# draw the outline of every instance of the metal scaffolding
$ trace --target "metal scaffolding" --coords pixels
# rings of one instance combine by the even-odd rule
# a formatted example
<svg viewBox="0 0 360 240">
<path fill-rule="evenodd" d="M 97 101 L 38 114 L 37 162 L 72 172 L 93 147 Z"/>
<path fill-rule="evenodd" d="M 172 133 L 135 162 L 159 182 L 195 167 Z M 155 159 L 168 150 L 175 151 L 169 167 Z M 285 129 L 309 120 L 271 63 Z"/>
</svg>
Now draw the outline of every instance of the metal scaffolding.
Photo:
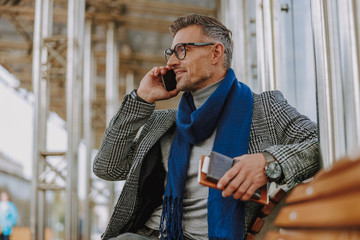
<svg viewBox="0 0 360 240">
<path fill-rule="evenodd" d="M 66 195 L 65 210 L 65 240 L 77 239 L 78 233 L 78 176 L 78 152 L 81 136 L 82 99 L 83 71 L 83 34 L 85 14 L 85 1 L 68 1 L 68 9 L 67 36 L 52 36 L 52 18 L 53 0 L 37 0 L 35 13 L 33 65 L 33 86 L 35 99 L 34 118 L 34 143 L 33 172 L 31 208 L 31 235 L 32 239 L 43 240 L 46 226 L 46 191 L 65 191 Z M 46 146 L 46 130 L 49 107 L 49 93 L 51 76 L 55 73 L 62 75 L 66 80 L 66 88 L 67 142 L 67 152 L 48 152 Z M 92 145 L 87 141 L 89 150 Z M 91 190 L 87 188 L 87 194 Z M 65 59 L 64 52 L 67 54 Z M 86 136 L 88 141 L 90 137 Z"/>
<path fill-rule="evenodd" d="M 95 205 L 106 205 L 109 209 L 109 213 L 114 200 L 114 187 L 112 183 L 103 184 L 94 179 L 91 174 L 91 160 L 94 147 L 94 136 L 92 122 L 93 115 L 92 104 L 94 100 L 95 88 L 94 79 L 96 75 L 96 62 L 94 56 L 92 42 L 92 22 L 89 18 L 85 23 L 85 1 L 68 1 L 67 36 L 51 36 L 53 0 L 36 0 L 36 16 L 34 29 L 33 86 L 35 99 L 34 124 L 34 153 L 32 190 L 31 235 L 32 239 L 40 240 L 44 239 L 44 233 L 46 226 L 46 191 L 65 191 L 65 208 L 64 215 L 65 219 L 64 240 L 78 239 L 79 233 L 78 225 L 81 217 L 83 221 L 82 239 L 91 239 L 92 209 Z M 49 109 L 49 98 L 50 80 L 53 73 L 66 79 L 66 114 L 67 152 L 46 152 L 46 125 Z M 115 23 L 109 22 L 107 26 L 106 82 L 107 122 L 118 108 L 118 72 L 117 29 Z M 83 209 L 79 207 L 79 163 L 78 156 L 79 146 L 82 139 L 86 149 L 85 156 L 87 160 L 85 164 L 86 174 L 86 193 Z M 81 211 L 83 212 L 83 216 L 79 216 Z M 97 199 L 102 196 L 102 201 Z"/>
</svg>

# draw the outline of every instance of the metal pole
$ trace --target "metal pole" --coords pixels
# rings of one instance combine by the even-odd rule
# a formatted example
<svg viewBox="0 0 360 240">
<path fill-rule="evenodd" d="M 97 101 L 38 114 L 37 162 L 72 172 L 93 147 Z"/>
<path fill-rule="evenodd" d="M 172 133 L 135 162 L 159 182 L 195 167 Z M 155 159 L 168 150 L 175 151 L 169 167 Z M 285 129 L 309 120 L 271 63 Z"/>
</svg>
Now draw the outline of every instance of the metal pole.
<svg viewBox="0 0 360 240">
<path fill-rule="evenodd" d="M 314 41 L 315 57 L 316 69 L 318 113 L 319 132 L 320 144 L 320 149 L 323 165 L 325 167 L 331 166 L 335 156 L 333 126 L 331 92 L 331 83 L 330 78 L 331 76 L 329 58 L 329 49 L 326 25 L 326 13 L 323 0 L 311 0 L 312 22 Z"/>
<path fill-rule="evenodd" d="M 266 77 L 266 67 L 265 50 L 265 46 L 264 39 L 265 41 L 264 30 L 264 26 L 263 5 L 263 0 L 256 0 L 256 35 L 257 45 L 257 64 L 258 68 L 257 68 L 259 83 L 259 88 L 258 88 L 260 92 L 267 90 Z"/>
<path fill-rule="evenodd" d="M 75 0 L 75 22 L 76 20 L 75 29 L 75 41 L 77 45 L 75 52 L 75 60 L 74 64 L 75 68 L 75 86 L 73 86 L 75 91 L 75 95 L 73 97 L 73 116 L 74 126 L 73 130 L 74 150 L 77 154 L 78 152 L 81 139 L 82 131 L 81 125 L 82 125 L 82 108 L 83 80 L 83 63 L 84 45 L 83 47 L 84 37 L 85 13 L 85 0 Z M 73 206 L 72 211 L 72 221 L 73 235 L 77 240 L 80 234 L 78 226 L 80 220 L 79 213 L 79 163 L 78 156 L 76 153 L 76 156 L 74 164 L 71 164 L 73 168 L 73 175 L 72 179 L 73 191 L 72 202 Z"/>
<path fill-rule="evenodd" d="M 256 60 L 257 49 L 256 46 L 256 36 L 255 32 L 256 28 L 255 13 L 256 15 L 255 6 L 260 3 L 252 0 L 224 0 L 219 2 L 218 0 L 221 12 L 221 18 L 225 25 L 229 27 L 233 33 L 234 49 L 232 65 L 240 82 L 243 82 L 250 86 L 254 92 L 259 92 L 260 85 L 255 71 L 257 67 Z"/>
<path fill-rule="evenodd" d="M 31 208 L 31 216 L 30 220 L 31 228 L 31 239 L 41 240 L 44 239 L 45 219 L 45 190 L 40 190 L 39 183 L 39 175 L 44 170 L 44 166 L 40 158 L 42 157 L 40 153 L 46 151 L 46 125 L 49 107 L 49 87 L 48 83 L 49 77 L 48 72 L 49 64 L 47 61 L 47 51 L 43 44 L 43 39 L 51 34 L 52 30 L 52 14 L 53 0 L 37 0 L 35 6 L 35 19 L 34 26 L 33 49 L 33 73 L 34 109 L 33 122 L 34 120 L 33 145 L 33 168 Z"/>
<path fill-rule="evenodd" d="M 44 145 L 43 150 L 47 151 L 46 150 L 46 146 L 47 140 L 46 136 L 47 128 L 47 121 L 49 113 L 50 105 L 50 64 L 48 61 L 48 50 L 44 46 L 42 40 L 42 46 L 41 59 L 43 72 L 43 78 L 41 82 L 41 95 L 43 99 L 42 104 L 41 123 L 44 129 L 43 143 Z M 45 239 L 46 219 L 48 215 L 46 212 L 46 190 L 38 188 L 39 196 L 38 202 L 39 210 L 38 222 L 39 232 L 39 239 Z M 53 13 L 53 0 L 46 0 L 42 3 L 44 4 L 42 11 L 43 11 L 43 20 L 42 33 L 43 39 L 52 35 L 52 31 L 53 19 L 52 17 Z M 44 165 L 39 165 L 40 169 L 42 172 L 45 170 Z"/>
<path fill-rule="evenodd" d="M 119 97 L 118 90 L 119 83 L 118 82 L 118 49 L 116 39 L 116 26 L 114 22 L 109 22 L 107 26 L 106 52 L 106 119 L 107 125 L 116 112 L 118 108 L 118 101 Z M 109 199 L 108 205 L 109 209 L 109 214 L 111 214 L 111 209 L 113 208 L 115 195 L 114 192 L 114 184 L 110 182 L 108 184 L 110 194 Z"/>
<path fill-rule="evenodd" d="M 264 46 L 265 52 L 264 50 L 265 66 L 265 82 L 266 90 L 272 90 L 276 89 L 275 81 L 276 77 L 275 70 L 275 64 L 274 41 L 273 14 L 272 15 L 273 8 L 273 4 L 271 0 L 263 0 L 263 17 L 264 23 L 263 21 L 264 41 Z"/>
<path fill-rule="evenodd" d="M 72 223 L 73 201 L 72 197 L 74 193 L 73 190 L 73 182 L 74 170 L 73 166 L 76 160 L 77 154 L 77 150 L 74 141 L 73 134 L 74 130 L 73 113 L 73 98 L 75 94 L 74 88 L 76 79 L 74 58 L 76 45 L 74 24 L 76 24 L 75 19 L 76 10 L 75 9 L 75 2 L 70 0 L 68 2 L 67 44 L 67 60 L 66 83 L 66 102 L 67 130 L 68 137 L 67 150 L 67 167 L 66 198 L 65 221 L 65 240 L 75 239 L 76 236 L 73 235 L 72 227 Z"/>
<path fill-rule="evenodd" d="M 84 10 L 84 0 L 73 1 L 69 0 L 68 3 L 67 42 L 67 60 L 66 83 L 66 95 L 67 103 L 66 103 L 68 142 L 67 155 L 67 159 L 66 200 L 65 223 L 65 239 L 68 240 L 76 239 L 78 234 L 78 155 L 80 128 L 80 103 L 81 95 L 82 57 L 82 50 L 81 46 L 82 42 L 80 36 L 83 30 Z"/>
<path fill-rule="evenodd" d="M 314 37 L 316 67 L 317 79 L 318 118 L 320 134 L 320 147 L 324 168 L 330 167 L 334 161 L 351 152 L 359 147 L 360 131 L 360 120 L 359 57 L 359 47 L 356 41 L 356 32 L 354 12 L 354 1 L 333 1 L 316 0 L 311 1 L 313 33 Z"/>
<path fill-rule="evenodd" d="M 92 71 L 96 71 L 96 68 L 93 68 L 93 59 L 91 37 L 92 32 L 91 30 L 92 24 L 91 20 L 86 20 L 85 24 L 84 55 L 84 93 L 83 97 L 84 115 L 84 140 L 86 147 L 86 181 L 85 207 L 83 227 L 83 239 L 87 240 L 91 238 L 91 226 L 92 222 L 91 205 L 90 193 L 91 189 L 91 161 L 93 145 L 93 137 L 94 137 L 92 129 L 92 103 L 94 94 L 94 90 L 93 77 L 96 75 Z"/>
<path fill-rule="evenodd" d="M 236 1 L 238 0 L 228 0 L 220 2 L 223 6 L 223 14 L 226 25 L 232 30 L 233 39 L 235 48 L 238 51 L 234 51 L 232 65 L 234 69 L 239 80 L 249 85 L 250 81 L 248 69 L 248 49 L 249 45 L 248 32 L 249 30 L 246 23 L 248 15 L 246 7 L 246 0 Z"/>
<path fill-rule="evenodd" d="M 44 135 L 41 130 L 40 120 L 41 116 L 40 114 L 41 104 L 40 98 L 41 86 L 41 53 L 42 31 L 42 12 L 43 0 L 36 0 L 35 7 L 34 33 L 33 40 L 33 56 L 32 75 L 34 98 L 34 105 L 33 122 L 34 126 L 33 133 L 33 164 L 32 175 L 33 173 L 32 183 L 31 212 L 30 222 L 31 226 L 31 239 L 34 240 L 40 239 L 38 237 L 38 227 L 37 223 L 38 213 L 38 202 L 39 198 L 38 193 L 38 187 L 39 161 L 39 153 L 42 147 L 41 140 Z"/>
<path fill-rule="evenodd" d="M 343 90 L 346 94 L 344 95 L 345 107 L 344 116 L 346 120 L 347 132 L 346 131 L 347 152 L 357 150 L 360 146 L 360 96 L 359 57 L 359 53 L 360 43 L 358 37 L 359 31 L 359 27 L 356 22 L 356 8 L 355 1 L 351 0 L 347 0 L 345 1 L 338 1 L 337 8 L 339 19 L 341 53 L 343 65 L 343 68 L 341 72 L 343 76 Z"/>
</svg>

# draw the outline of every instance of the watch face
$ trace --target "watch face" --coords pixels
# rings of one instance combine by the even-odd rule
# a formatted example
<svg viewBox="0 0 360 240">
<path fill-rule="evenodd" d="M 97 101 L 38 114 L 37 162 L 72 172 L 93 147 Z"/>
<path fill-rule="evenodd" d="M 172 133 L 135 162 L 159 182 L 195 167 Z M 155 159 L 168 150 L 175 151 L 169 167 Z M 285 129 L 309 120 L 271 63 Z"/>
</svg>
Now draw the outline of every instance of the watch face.
<svg viewBox="0 0 360 240">
<path fill-rule="evenodd" d="M 268 164 L 266 168 L 266 174 L 268 177 L 270 179 L 274 181 L 275 181 L 280 178 L 282 171 L 281 167 L 276 161 Z"/>
</svg>

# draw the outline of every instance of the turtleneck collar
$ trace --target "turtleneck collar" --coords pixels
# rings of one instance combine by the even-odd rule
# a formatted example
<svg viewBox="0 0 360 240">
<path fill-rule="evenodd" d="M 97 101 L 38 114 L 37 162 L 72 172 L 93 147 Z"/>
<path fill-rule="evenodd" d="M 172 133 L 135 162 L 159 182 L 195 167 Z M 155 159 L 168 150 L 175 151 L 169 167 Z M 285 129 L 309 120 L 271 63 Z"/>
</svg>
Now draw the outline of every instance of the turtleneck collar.
<svg viewBox="0 0 360 240">
<path fill-rule="evenodd" d="M 197 109 L 201 107 L 217 88 L 219 86 L 223 79 L 220 80 L 214 83 L 199 90 L 198 90 L 191 92 L 192 96 L 193 96 L 194 104 L 196 108 Z"/>
</svg>

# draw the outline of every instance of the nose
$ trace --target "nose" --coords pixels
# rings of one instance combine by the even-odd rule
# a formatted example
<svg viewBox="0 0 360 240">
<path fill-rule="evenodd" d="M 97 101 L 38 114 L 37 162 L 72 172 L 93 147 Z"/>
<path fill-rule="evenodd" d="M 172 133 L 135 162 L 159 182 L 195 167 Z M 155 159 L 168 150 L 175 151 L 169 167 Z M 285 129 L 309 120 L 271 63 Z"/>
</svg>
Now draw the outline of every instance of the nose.
<svg viewBox="0 0 360 240">
<path fill-rule="evenodd" d="M 178 65 L 180 61 L 175 55 L 175 53 L 174 53 L 168 58 L 167 65 L 173 68 L 174 66 Z"/>
</svg>

